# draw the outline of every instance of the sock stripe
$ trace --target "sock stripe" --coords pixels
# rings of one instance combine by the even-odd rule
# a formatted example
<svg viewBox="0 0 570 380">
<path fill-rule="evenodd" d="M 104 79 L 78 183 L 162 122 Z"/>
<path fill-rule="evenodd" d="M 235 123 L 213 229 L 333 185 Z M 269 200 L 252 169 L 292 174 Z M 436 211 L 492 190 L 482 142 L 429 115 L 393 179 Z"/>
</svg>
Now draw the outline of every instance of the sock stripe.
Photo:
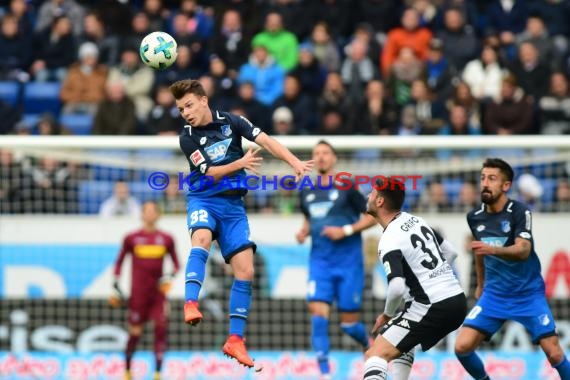
<svg viewBox="0 0 570 380">
<path fill-rule="evenodd" d="M 238 314 L 230 314 L 229 317 L 232 318 L 240 318 L 246 320 L 247 320 L 247 316 L 246 315 Z"/>
<path fill-rule="evenodd" d="M 185 282 L 186 284 L 191 283 L 196 283 L 200 285 L 204 284 L 202 282 L 202 281 L 195 279 L 187 279 Z"/>
<path fill-rule="evenodd" d="M 204 252 L 208 255 L 209 255 L 209 251 L 206 249 L 202 247 L 192 247 L 190 252 L 200 250 Z"/>
</svg>

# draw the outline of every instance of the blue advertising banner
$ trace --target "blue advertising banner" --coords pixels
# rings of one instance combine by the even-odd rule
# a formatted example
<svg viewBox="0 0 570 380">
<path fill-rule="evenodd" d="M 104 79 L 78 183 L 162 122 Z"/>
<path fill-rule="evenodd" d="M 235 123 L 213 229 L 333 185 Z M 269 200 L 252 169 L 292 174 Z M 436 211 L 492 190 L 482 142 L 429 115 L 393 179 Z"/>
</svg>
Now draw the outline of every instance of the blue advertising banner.
<svg viewBox="0 0 570 380">
<path fill-rule="evenodd" d="M 290 352 L 254 351 L 250 354 L 263 369 L 259 372 L 238 365 L 218 352 L 170 352 L 166 354 L 161 377 L 170 380 L 215 380 L 219 379 L 246 380 L 306 380 L 319 378 L 318 367 L 313 354 L 306 352 Z M 0 378 L 4 380 L 61 379 L 86 380 L 121 379 L 125 373 L 121 354 L 92 354 L 88 355 L 72 354 L 42 354 L 33 352 L 17 355 L 7 352 L 0 352 Z M 552 380 L 559 379 L 557 372 L 550 366 L 541 352 L 522 353 L 487 352 L 482 354 L 489 374 L 495 380 Z M 439 352 L 435 353 L 418 353 L 409 380 L 465 380 L 470 379 L 453 354 Z M 334 379 L 345 380 L 362 380 L 363 362 L 362 353 L 331 352 L 331 361 Z M 151 379 L 154 371 L 154 360 L 151 352 L 137 352 L 133 361 L 133 378 L 138 379 Z"/>
</svg>

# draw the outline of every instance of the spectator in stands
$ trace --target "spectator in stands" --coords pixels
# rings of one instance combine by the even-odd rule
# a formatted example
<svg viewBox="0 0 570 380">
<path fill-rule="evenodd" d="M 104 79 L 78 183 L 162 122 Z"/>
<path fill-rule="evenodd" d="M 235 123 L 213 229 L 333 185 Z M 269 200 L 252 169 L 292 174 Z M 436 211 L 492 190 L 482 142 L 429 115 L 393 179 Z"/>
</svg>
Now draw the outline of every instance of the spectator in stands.
<svg viewBox="0 0 570 380">
<path fill-rule="evenodd" d="M 229 104 L 236 98 L 236 90 L 237 84 L 235 78 L 229 75 L 225 62 L 219 57 L 215 55 L 210 56 L 210 68 L 209 73 L 214 83 L 215 92 L 224 104 Z"/>
<path fill-rule="evenodd" d="M 8 14 L 1 19 L 0 44 L 2 51 L 2 58 L 0 61 L 0 80 L 17 80 L 26 81 L 30 78 L 26 72 L 32 60 L 32 40 L 30 34 L 27 34 L 21 30 L 16 17 Z"/>
<path fill-rule="evenodd" d="M 19 213 L 23 211 L 23 207 L 22 190 L 26 188 L 30 188 L 31 184 L 28 178 L 24 177 L 22 167 L 19 161 L 15 159 L 14 155 L 11 151 L 0 149 L 0 214 L 15 213 Z"/>
<path fill-rule="evenodd" d="M 528 11 L 527 2 L 518 0 L 510 1 L 493 0 L 487 7 L 486 13 L 489 21 L 489 27 L 498 32 L 500 41 L 502 45 L 511 45 L 515 43 L 515 35 L 523 31 L 528 17 Z"/>
<path fill-rule="evenodd" d="M 182 0 L 180 3 L 180 13 L 188 17 L 187 29 L 190 34 L 196 36 L 201 41 L 206 41 L 212 36 L 214 28 L 214 23 L 211 15 L 211 11 L 198 5 L 198 0 Z"/>
<path fill-rule="evenodd" d="M 106 97 L 100 104 L 95 115 L 93 129 L 93 135 L 130 135 L 135 134 L 137 125 L 135 110 L 135 105 L 131 98 L 125 93 L 125 89 L 122 82 L 108 82 L 106 86 Z"/>
<path fill-rule="evenodd" d="M 388 34 L 382 53 L 381 62 L 381 67 L 385 77 L 388 77 L 392 71 L 392 66 L 400 55 L 402 48 L 410 48 L 414 56 L 422 60 L 426 59 L 429 46 L 429 43 L 432 38 L 432 31 L 419 25 L 420 20 L 417 10 L 409 8 L 403 12 L 402 20 L 402 26 L 391 30 Z"/>
<path fill-rule="evenodd" d="M 418 12 L 420 21 L 419 22 L 420 26 L 428 28 L 431 30 L 441 29 L 442 28 L 438 25 L 439 21 L 442 17 L 438 8 L 432 1 L 428 0 L 409 0 L 404 2 L 411 8 L 414 9 Z"/>
<path fill-rule="evenodd" d="M 187 210 L 186 205 L 186 199 L 183 192 L 179 188 L 178 174 L 174 173 L 168 177 L 171 179 L 168 185 L 157 202 L 158 205 L 164 214 L 186 214 Z"/>
<path fill-rule="evenodd" d="M 190 50 L 192 58 L 193 66 L 201 71 L 205 71 L 207 68 L 207 59 L 204 44 L 196 34 L 192 32 L 188 25 L 190 24 L 189 17 L 183 13 L 176 13 L 172 20 L 172 32 L 173 36 L 177 42 L 179 47 L 184 46 L 188 47 Z"/>
<path fill-rule="evenodd" d="M 34 76 L 36 81 L 62 81 L 66 75 L 69 67 L 75 60 L 77 49 L 74 39 L 71 33 L 71 24 L 69 18 L 62 16 L 54 19 L 50 30 L 41 32 L 36 35 L 34 46 L 34 61 L 31 66 L 31 71 Z"/>
<path fill-rule="evenodd" d="M 532 100 L 521 88 L 517 86 L 517 80 L 513 75 L 509 74 L 502 80 L 501 89 L 501 97 L 488 105 L 485 115 L 485 120 L 483 125 L 485 133 L 492 134 L 502 135 L 521 134 L 528 134 L 533 133 L 534 109 Z"/>
<path fill-rule="evenodd" d="M 141 213 L 141 206 L 139 200 L 131 195 L 129 187 L 127 183 L 122 181 L 115 182 L 115 184 L 112 195 L 103 202 L 100 207 L 99 215 L 103 217 L 128 216 L 135 218 L 139 218 Z"/>
<path fill-rule="evenodd" d="M 438 132 L 439 135 L 452 136 L 480 135 L 481 133 L 479 129 L 470 124 L 468 110 L 464 107 L 460 105 L 452 105 L 449 114 L 449 122 L 441 128 Z M 479 157 L 480 151 L 476 149 L 451 151 L 446 149 L 441 149 L 436 152 L 437 159 L 449 161 L 456 158 L 463 159 L 475 159 Z"/>
<path fill-rule="evenodd" d="M 289 108 L 285 107 L 278 107 L 273 113 L 272 119 L 273 123 L 272 135 L 293 135 L 297 134 L 296 128 L 294 124 L 294 119 L 293 114 Z"/>
<path fill-rule="evenodd" d="M 119 65 L 111 68 L 109 74 L 108 82 L 120 82 L 122 83 L 129 98 L 134 101 L 137 119 L 142 122 L 146 121 L 147 116 L 153 105 L 150 95 L 154 82 L 154 71 L 150 68 L 144 65 L 141 60 L 137 49 L 133 48 L 127 48 L 122 53 Z"/>
<path fill-rule="evenodd" d="M 316 101 L 319 96 L 322 92 L 327 76 L 327 72 L 324 66 L 319 63 L 314 54 L 314 46 L 310 43 L 304 43 L 299 46 L 299 65 L 290 73 L 299 79 L 301 86 L 301 91 L 311 97 L 311 101 Z"/>
<path fill-rule="evenodd" d="M 454 209 L 455 212 L 460 212 L 462 213 L 469 212 L 477 207 L 480 203 L 480 195 L 476 185 L 473 182 L 467 181 L 462 184 L 460 188 L 458 197 Z"/>
<path fill-rule="evenodd" d="M 78 55 L 79 61 L 71 66 L 63 82 L 60 94 L 61 99 L 64 105 L 61 113 L 88 113 L 94 115 L 98 105 L 103 99 L 105 95 L 105 85 L 107 78 L 107 67 L 98 63 L 98 50 L 95 44 L 87 41 L 80 46 Z"/>
<path fill-rule="evenodd" d="M 118 63 L 120 51 L 120 44 L 119 40 L 116 36 L 108 34 L 105 25 L 103 24 L 103 20 L 99 14 L 94 12 L 90 12 L 85 16 L 84 23 L 84 32 L 80 39 L 80 43 L 87 42 L 92 42 L 96 44 L 99 51 L 99 61 L 103 64 L 109 67 Z"/>
<path fill-rule="evenodd" d="M 259 126 L 267 133 L 271 133 L 271 114 L 270 109 L 256 99 L 254 85 L 250 82 L 246 81 L 239 85 L 238 92 L 238 97 L 233 106 L 243 109 L 247 118 L 255 125 Z"/>
<path fill-rule="evenodd" d="M 157 72 L 156 77 L 156 85 L 169 85 L 179 80 L 198 77 L 204 74 L 204 72 L 194 60 L 194 56 L 190 48 L 184 45 L 178 45 L 178 55 L 176 60 L 172 66 L 164 70 Z"/>
<path fill-rule="evenodd" d="M 424 74 L 425 70 L 424 62 L 417 58 L 410 48 L 405 47 L 400 50 L 398 58 L 391 67 L 391 73 L 387 83 L 396 101 L 399 105 L 403 105 L 409 102 L 411 98 L 411 88 L 414 81 L 421 78 Z"/>
<path fill-rule="evenodd" d="M 539 14 L 531 14 L 527 20 L 525 29 L 522 33 L 518 34 L 516 40 L 520 52 L 521 44 L 527 42 L 532 43 L 538 51 L 538 55 L 541 62 L 549 66 L 553 69 L 558 67 L 560 58 L 555 53 L 553 40 L 549 37 L 547 29 L 542 18 Z"/>
<path fill-rule="evenodd" d="M 316 1 L 304 2 L 304 3 L 310 6 L 312 5 L 312 17 L 313 23 L 318 22 L 325 22 L 328 26 L 332 40 L 342 45 L 346 42 L 344 38 L 351 33 L 354 7 L 354 2 L 341 0 L 314 0 Z M 378 22 L 381 17 L 374 19 L 374 22 Z M 306 10 L 310 12 L 310 8 Z"/>
<path fill-rule="evenodd" d="M 532 13 L 540 14 L 548 30 L 549 35 L 554 44 L 556 54 L 562 57 L 566 56 L 569 48 L 568 43 L 568 38 L 570 38 L 570 25 L 568 21 L 570 18 L 570 4 L 568 1 L 546 0 L 539 0 L 528 3 Z"/>
<path fill-rule="evenodd" d="M 435 213 L 448 212 L 452 211 L 453 207 L 452 202 L 451 202 L 444 186 L 441 182 L 437 181 L 433 181 L 429 183 L 429 184 L 424 193 L 420 196 L 420 200 L 418 202 L 418 208 L 426 213 Z"/>
<path fill-rule="evenodd" d="M 148 18 L 147 14 L 142 11 L 138 11 L 140 12 L 135 13 L 131 21 L 131 29 L 129 34 L 121 39 L 121 53 L 128 49 L 138 49 L 142 40 L 147 34 L 151 32 L 150 25 L 150 21 Z"/>
<path fill-rule="evenodd" d="M 301 85 L 298 78 L 295 76 L 290 74 L 286 76 L 284 83 L 284 91 L 282 96 L 276 99 L 274 103 L 274 108 L 282 107 L 286 107 L 291 110 L 294 116 L 294 122 L 296 133 L 301 134 L 308 134 L 315 130 L 317 115 L 314 108 L 314 104 L 310 98 L 301 91 Z"/>
<path fill-rule="evenodd" d="M 396 133 L 396 126 L 398 122 L 398 108 L 392 97 L 385 96 L 384 84 L 379 80 L 373 80 L 368 83 L 366 90 L 366 99 L 356 114 L 351 114 L 347 123 L 349 126 L 348 130 L 358 134 L 388 135 Z"/>
<path fill-rule="evenodd" d="M 311 20 L 311 5 L 302 2 L 291 0 L 274 0 L 267 2 L 268 4 L 266 13 L 276 13 L 280 15 L 283 23 L 291 33 L 295 35 L 297 39 L 302 40 L 309 34 L 310 30 L 311 22 L 298 22 L 305 17 L 309 20 Z"/>
<path fill-rule="evenodd" d="M 0 99 L 0 135 L 9 134 L 14 130 L 17 123 L 21 117 L 20 111 L 14 107 Z"/>
<path fill-rule="evenodd" d="M 162 0 L 144 0 L 142 11 L 146 14 L 149 21 L 149 26 L 150 30 L 155 31 L 165 30 L 166 21 L 170 13 L 168 9 L 163 6 Z"/>
<path fill-rule="evenodd" d="M 298 62 L 298 41 L 296 36 L 292 33 L 284 28 L 282 17 L 279 13 L 271 12 L 266 16 L 265 23 L 265 27 L 263 31 L 254 36 L 252 43 L 255 46 L 263 45 L 267 48 L 269 53 L 281 68 L 287 72 L 295 68 Z"/>
<path fill-rule="evenodd" d="M 357 104 L 364 100 L 364 94 L 367 83 L 375 79 L 379 79 L 379 74 L 378 70 L 367 55 L 367 43 L 361 39 L 354 39 L 347 48 L 348 54 L 341 66 L 341 72 L 342 80 L 347 89 L 348 98 L 353 104 Z"/>
<path fill-rule="evenodd" d="M 466 66 L 461 77 L 469 86 L 474 97 L 479 100 L 486 100 L 495 99 L 500 96 L 501 88 L 501 79 L 503 76 L 503 71 L 499 62 L 498 53 L 491 45 L 487 44 L 483 47 L 480 58 L 470 61 Z"/>
<path fill-rule="evenodd" d="M 437 33 L 437 37 L 443 42 L 443 47 L 444 55 L 449 62 L 456 70 L 461 71 L 469 61 L 475 58 L 479 50 L 479 42 L 474 30 L 470 25 L 466 25 L 462 14 L 460 10 L 455 8 L 449 8 L 445 11 L 444 18 L 444 29 Z"/>
<path fill-rule="evenodd" d="M 76 182 L 71 167 L 55 159 L 48 157 L 44 157 L 39 160 L 39 165 L 26 165 L 24 168 L 26 175 L 30 177 L 32 182 L 30 187 L 26 189 L 22 189 L 22 197 L 24 201 L 24 206 L 25 212 L 38 213 L 78 213 L 78 201 L 76 187 Z"/>
<path fill-rule="evenodd" d="M 416 112 L 416 108 L 412 105 L 407 105 L 402 108 L 400 115 L 399 125 L 397 129 L 397 135 L 404 136 L 410 136 L 417 135 L 421 134 L 421 125 L 417 118 Z"/>
<path fill-rule="evenodd" d="M 327 110 L 334 109 L 346 116 L 349 114 L 351 106 L 344 86 L 340 74 L 337 72 L 329 72 L 325 84 L 323 91 L 318 101 L 319 112 L 322 116 Z"/>
<path fill-rule="evenodd" d="M 370 59 L 375 67 L 379 73 L 380 63 L 381 49 L 380 45 L 376 39 L 374 29 L 371 24 L 365 23 L 360 23 L 356 25 L 353 35 L 349 38 L 353 41 L 357 39 L 362 41 L 366 47 L 367 55 Z"/>
<path fill-rule="evenodd" d="M 447 117 L 447 111 L 443 102 L 434 99 L 434 96 L 430 92 L 426 82 L 422 79 L 417 79 L 412 82 L 409 105 L 410 104 L 415 107 L 417 119 L 422 125 L 422 134 L 434 134 L 438 133 L 440 128 L 444 125 Z"/>
<path fill-rule="evenodd" d="M 544 79 L 550 77 L 550 70 L 549 65 L 540 61 L 537 48 L 530 42 L 525 42 L 519 45 L 518 59 L 511 65 L 510 70 L 517 79 L 520 86 L 528 95 L 532 96 L 534 101 L 538 103 L 539 99 L 547 93 L 549 85 L 548 81 Z"/>
<path fill-rule="evenodd" d="M 345 122 L 344 117 L 340 112 L 334 109 L 329 109 L 324 112 L 321 120 L 321 124 L 317 131 L 317 134 L 322 135 L 345 135 L 350 133 Z"/>
<path fill-rule="evenodd" d="M 237 76 L 239 69 L 248 59 L 251 38 L 242 26 L 242 20 L 239 12 L 233 9 L 227 9 L 223 15 L 219 31 L 215 34 L 210 42 L 210 51 L 220 57 L 226 63 L 230 76 L 234 78 Z"/>
<path fill-rule="evenodd" d="M 162 85 L 157 88 L 154 100 L 155 103 L 149 115 L 146 126 L 146 132 L 153 135 L 177 135 L 185 122 L 181 117 L 179 112 L 175 104 L 175 101 L 167 85 Z"/>
<path fill-rule="evenodd" d="M 533 175 L 529 173 L 524 173 L 518 178 L 517 183 L 517 189 L 519 201 L 523 202 L 532 210 L 539 210 L 542 206 L 541 202 L 541 198 L 544 192 L 544 189 L 537 178 Z"/>
<path fill-rule="evenodd" d="M 560 179 L 558 182 L 556 187 L 552 211 L 559 212 L 570 212 L 570 182 L 566 179 Z"/>
<path fill-rule="evenodd" d="M 570 90 L 569 81 L 565 74 L 561 72 L 555 72 L 550 77 L 550 92 L 540 100 L 539 105 L 542 123 L 541 124 L 541 133 L 554 135 L 563 134 L 570 134 Z"/>
<path fill-rule="evenodd" d="M 327 71 L 339 71 L 341 62 L 340 53 L 337 44 L 332 39 L 328 24 L 322 21 L 316 23 L 313 28 L 310 41 L 312 43 L 314 50 L 314 55 L 321 65 L 325 67 Z"/>
<path fill-rule="evenodd" d="M 268 48 L 264 45 L 254 41 L 253 52 L 250 57 L 249 63 L 245 64 L 240 68 L 240 72 L 238 78 L 238 83 L 249 82 L 253 83 L 255 88 L 256 99 L 267 106 L 271 106 L 278 97 L 282 95 L 283 91 L 285 72 L 275 61 L 273 57 L 268 52 Z"/>
<path fill-rule="evenodd" d="M 40 6 L 36 23 L 36 31 L 43 34 L 53 23 L 55 19 L 64 16 L 70 20 L 72 28 L 73 35 L 77 37 L 81 35 L 83 28 L 84 8 L 74 0 L 47 0 Z"/>
<path fill-rule="evenodd" d="M 427 84 L 430 90 L 436 97 L 440 101 L 445 101 L 451 95 L 454 77 L 456 73 L 455 67 L 451 66 L 443 54 L 443 48 L 444 46 L 442 41 L 434 38 L 430 41 L 428 54 L 425 63 L 425 73 Z"/>
<path fill-rule="evenodd" d="M 69 135 L 72 133 L 68 130 L 57 121 L 53 114 L 48 112 L 42 115 L 38 121 L 38 122 L 34 129 L 35 129 L 38 135 Z"/>
<path fill-rule="evenodd" d="M 8 15 L 9 14 L 16 18 L 18 25 L 18 30 L 27 36 L 31 36 L 33 34 L 34 26 L 34 18 L 32 14 L 32 6 L 28 7 L 29 1 L 25 0 L 11 0 L 10 2 Z"/>
<path fill-rule="evenodd" d="M 381 40 L 385 40 L 388 32 L 398 25 L 398 19 L 401 3 L 388 0 L 359 0 L 349 4 L 356 8 L 356 18 L 373 26 L 375 30 L 375 34 L 381 36 Z M 341 13 L 341 18 L 345 13 Z"/>
<path fill-rule="evenodd" d="M 452 108 L 455 105 L 459 105 L 464 107 L 467 111 L 469 120 L 469 124 L 474 128 L 481 129 L 481 108 L 479 103 L 472 94 L 469 86 L 465 82 L 461 81 L 456 81 L 455 87 L 452 94 L 447 103 L 448 110 Z"/>
</svg>

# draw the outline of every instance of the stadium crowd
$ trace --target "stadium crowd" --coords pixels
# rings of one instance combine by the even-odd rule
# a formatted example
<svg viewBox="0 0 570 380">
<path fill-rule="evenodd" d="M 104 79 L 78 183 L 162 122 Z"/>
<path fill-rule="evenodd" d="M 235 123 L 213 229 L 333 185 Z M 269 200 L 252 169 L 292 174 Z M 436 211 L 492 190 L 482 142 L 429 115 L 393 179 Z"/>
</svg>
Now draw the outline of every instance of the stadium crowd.
<svg viewBox="0 0 570 380">
<path fill-rule="evenodd" d="M 208 93 L 211 106 L 243 115 L 272 135 L 391 135 L 570 134 L 570 0 L 255 0 L 192 0 L 86 1 L 64 0 L 0 0 L 0 134 L 177 135 L 183 124 L 167 86 L 182 78 L 199 78 Z M 177 63 L 163 71 L 155 71 L 143 65 L 137 52 L 141 39 L 149 32 L 159 30 L 169 32 L 179 43 Z M 28 180 L 41 182 L 43 173 L 73 176 L 73 167 L 56 162 L 33 162 L 28 166 L 16 160 Z M 454 201 L 448 200 L 450 190 L 435 180 L 425 184 L 425 192 L 416 204 L 433 206 L 432 197 L 442 197 L 443 210 L 453 209 L 460 191 L 453 191 Z M 560 181 L 550 184 L 543 210 L 564 209 L 551 203 L 568 204 L 568 181 L 565 169 Z M 6 182 L 19 173 L 1 177 L 0 198 L 7 197 Z M 441 151 L 437 158 L 448 160 L 457 152 Z M 15 160 L 4 158 L 1 170 L 12 167 Z M 536 190 L 535 197 L 542 198 L 545 191 Z M 460 187 L 471 187 L 464 180 Z"/>
</svg>

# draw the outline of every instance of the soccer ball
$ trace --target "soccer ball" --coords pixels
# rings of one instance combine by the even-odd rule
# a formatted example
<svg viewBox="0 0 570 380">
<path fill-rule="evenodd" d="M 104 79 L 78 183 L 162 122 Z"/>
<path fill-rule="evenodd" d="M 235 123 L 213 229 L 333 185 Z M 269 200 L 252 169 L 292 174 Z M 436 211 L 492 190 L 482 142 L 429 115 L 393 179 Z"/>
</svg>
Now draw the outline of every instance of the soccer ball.
<svg viewBox="0 0 570 380">
<path fill-rule="evenodd" d="M 177 42 L 172 36 L 164 32 L 159 31 L 157 32 L 153 32 L 144 37 L 141 43 L 139 50 L 140 56 L 144 64 L 154 69 L 162 70 L 167 68 L 173 64 L 177 57 Z"/>
</svg>

